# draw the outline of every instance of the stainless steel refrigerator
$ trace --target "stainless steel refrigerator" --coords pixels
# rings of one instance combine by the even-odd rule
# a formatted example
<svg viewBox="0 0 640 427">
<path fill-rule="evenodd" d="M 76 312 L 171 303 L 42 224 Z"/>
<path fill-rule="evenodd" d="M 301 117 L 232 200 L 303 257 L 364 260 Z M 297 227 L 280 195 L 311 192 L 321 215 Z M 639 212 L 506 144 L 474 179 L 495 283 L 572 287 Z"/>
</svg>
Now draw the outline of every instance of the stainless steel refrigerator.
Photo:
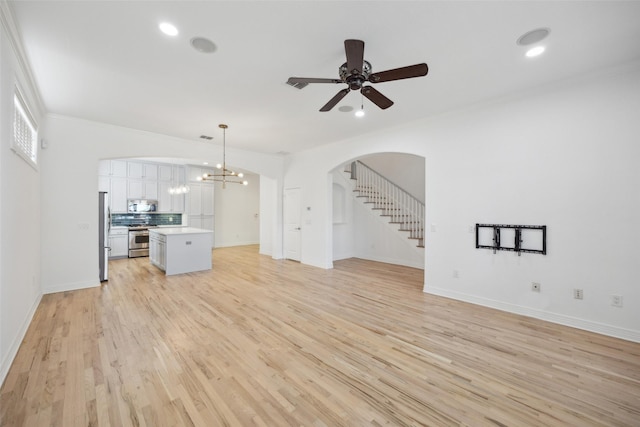
<svg viewBox="0 0 640 427">
<path fill-rule="evenodd" d="M 99 192 L 99 240 L 98 244 L 99 248 L 99 274 L 101 282 L 108 280 L 108 261 L 110 248 L 109 245 L 109 235 L 111 219 L 110 216 L 109 200 L 107 192 Z"/>
</svg>

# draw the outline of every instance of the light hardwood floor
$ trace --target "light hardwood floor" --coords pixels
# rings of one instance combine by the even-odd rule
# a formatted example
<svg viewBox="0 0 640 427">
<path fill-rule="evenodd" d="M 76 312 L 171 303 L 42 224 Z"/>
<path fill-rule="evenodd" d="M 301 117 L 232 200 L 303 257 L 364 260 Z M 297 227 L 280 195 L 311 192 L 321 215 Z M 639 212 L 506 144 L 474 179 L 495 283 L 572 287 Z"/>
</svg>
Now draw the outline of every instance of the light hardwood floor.
<svg viewBox="0 0 640 427">
<path fill-rule="evenodd" d="M 0 393 L 0 424 L 4 426 L 353 426 L 451 426 L 544 426 L 640 426 L 640 344 L 620 340 L 422 293 L 423 274 L 420 270 L 354 259 L 337 262 L 333 270 L 323 270 L 288 261 L 276 261 L 258 254 L 256 246 L 215 249 L 213 271 L 166 277 L 144 258 L 111 262 L 110 281 L 102 287 L 44 296 Z"/>
</svg>

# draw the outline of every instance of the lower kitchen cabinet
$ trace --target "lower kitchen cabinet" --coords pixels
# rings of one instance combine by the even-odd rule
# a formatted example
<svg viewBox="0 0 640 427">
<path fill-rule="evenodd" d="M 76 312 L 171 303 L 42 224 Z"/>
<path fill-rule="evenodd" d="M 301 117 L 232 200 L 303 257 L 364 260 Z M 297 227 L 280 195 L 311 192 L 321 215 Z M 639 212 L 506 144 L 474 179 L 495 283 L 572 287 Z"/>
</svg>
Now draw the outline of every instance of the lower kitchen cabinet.
<svg viewBox="0 0 640 427">
<path fill-rule="evenodd" d="M 109 256 L 110 259 L 128 257 L 128 229 L 124 228 L 125 229 L 111 229 L 109 236 L 109 245 L 110 249 Z"/>
<path fill-rule="evenodd" d="M 150 233 L 149 246 L 149 255 L 151 263 L 163 270 L 166 270 L 166 236 L 154 233 Z"/>
</svg>

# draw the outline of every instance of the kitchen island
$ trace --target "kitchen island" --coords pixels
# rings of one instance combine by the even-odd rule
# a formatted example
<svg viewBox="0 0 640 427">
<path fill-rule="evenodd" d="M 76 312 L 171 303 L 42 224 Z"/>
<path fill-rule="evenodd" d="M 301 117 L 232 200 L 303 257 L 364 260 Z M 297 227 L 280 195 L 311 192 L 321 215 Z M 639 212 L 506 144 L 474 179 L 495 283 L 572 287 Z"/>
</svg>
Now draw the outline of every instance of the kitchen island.
<svg viewBox="0 0 640 427">
<path fill-rule="evenodd" d="M 172 227 L 170 228 L 163 228 L 149 229 L 149 237 L 150 249 L 149 256 L 152 264 L 165 271 L 166 275 L 171 275 L 212 269 L 212 257 L 213 231 L 190 227 Z"/>
</svg>

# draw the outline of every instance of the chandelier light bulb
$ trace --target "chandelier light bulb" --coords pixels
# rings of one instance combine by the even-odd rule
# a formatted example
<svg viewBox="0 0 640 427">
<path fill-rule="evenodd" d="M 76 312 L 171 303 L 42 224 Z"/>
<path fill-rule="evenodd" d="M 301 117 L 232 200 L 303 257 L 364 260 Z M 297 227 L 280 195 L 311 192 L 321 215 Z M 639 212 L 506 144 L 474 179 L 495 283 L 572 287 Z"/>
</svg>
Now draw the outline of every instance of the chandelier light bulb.
<svg viewBox="0 0 640 427">
<path fill-rule="evenodd" d="M 221 169 L 222 167 L 222 165 L 218 163 L 216 166 L 217 169 Z"/>
<path fill-rule="evenodd" d="M 243 178 L 244 176 L 244 174 L 243 173 L 239 173 L 236 175 L 240 178 Z"/>
<path fill-rule="evenodd" d="M 245 186 L 249 185 L 248 184 L 248 181 L 245 180 L 241 183 Z"/>
<path fill-rule="evenodd" d="M 365 113 L 363 109 L 356 111 L 355 116 L 358 117 L 364 117 Z"/>
</svg>

